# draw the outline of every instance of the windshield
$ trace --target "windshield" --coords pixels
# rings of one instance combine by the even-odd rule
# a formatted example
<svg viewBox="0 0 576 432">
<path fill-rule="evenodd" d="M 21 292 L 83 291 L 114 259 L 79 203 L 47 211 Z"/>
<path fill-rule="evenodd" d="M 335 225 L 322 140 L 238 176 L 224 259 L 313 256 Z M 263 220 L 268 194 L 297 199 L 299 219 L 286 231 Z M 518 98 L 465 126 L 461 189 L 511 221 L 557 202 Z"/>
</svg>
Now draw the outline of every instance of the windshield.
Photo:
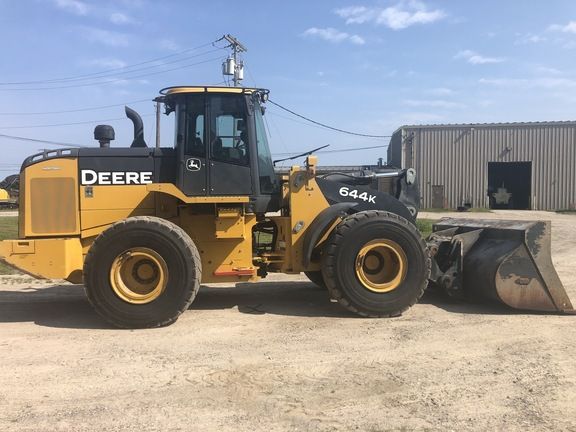
<svg viewBox="0 0 576 432">
<path fill-rule="evenodd" d="M 260 189 L 262 194 L 271 194 L 275 192 L 278 184 L 270 152 L 263 118 L 261 110 L 258 107 L 255 111 L 256 132 L 258 159 L 259 175 Z"/>
</svg>

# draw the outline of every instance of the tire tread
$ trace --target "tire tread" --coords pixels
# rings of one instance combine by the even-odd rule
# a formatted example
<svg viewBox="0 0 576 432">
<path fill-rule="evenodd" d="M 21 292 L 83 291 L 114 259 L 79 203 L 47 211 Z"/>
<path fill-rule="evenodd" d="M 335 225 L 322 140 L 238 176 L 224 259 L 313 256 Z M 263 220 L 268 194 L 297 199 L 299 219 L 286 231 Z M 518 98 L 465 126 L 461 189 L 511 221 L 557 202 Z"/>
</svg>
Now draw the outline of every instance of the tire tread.
<svg viewBox="0 0 576 432">
<path fill-rule="evenodd" d="M 372 318 L 379 318 L 399 316 L 419 301 L 423 294 L 428 284 L 431 266 L 431 259 L 424 241 L 421 237 L 420 233 L 416 226 L 407 220 L 393 213 L 380 210 L 368 210 L 352 214 L 344 219 L 334 230 L 323 250 L 323 271 L 325 284 L 332 298 L 336 300 L 342 306 L 348 310 L 363 317 Z M 336 267 L 335 267 L 337 252 L 348 232 L 356 225 L 361 222 L 373 218 L 380 218 L 391 219 L 403 226 L 416 235 L 420 242 L 420 245 L 425 252 L 426 260 L 425 266 L 426 270 L 426 277 L 419 288 L 417 293 L 412 302 L 399 310 L 388 313 L 380 314 L 376 314 L 353 305 L 345 296 L 343 292 L 336 282 Z"/>
<path fill-rule="evenodd" d="M 83 272 L 85 276 L 95 271 L 96 259 L 101 253 L 105 253 L 104 247 L 105 247 L 108 239 L 120 231 L 127 229 L 132 225 L 136 225 L 143 226 L 161 233 L 185 245 L 181 249 L 188 255 L 186 258 L 193 262 L 195 267 L 194 272 L 196 276 L 197 283 L 194 283 L 193 289 L 188 292 L 187 296 L 179 309 L 174 312 L 172 316 L 149 327 L 161 327 L 174 323 L 183 312 L 187 310 L 199 291 L 201 278 L 201 260 L 199 252 L 196 246 L 188 234 L 180 227 L 171 222 L 161 218 L 152 216 L 137 216 L 124 219 L 115 223 L 110 227 L 98 235 L 89 249 L 85 259 Z M 85 278 L 84 288 L 89 301 L 97 312 L 105 319 L 118 327 L 125 328 L 132 328 L 133 326 L 102 312 L 103 308 L 97 296 L 92 295 L 90 283 L 90 278 Z"/>
</svg>

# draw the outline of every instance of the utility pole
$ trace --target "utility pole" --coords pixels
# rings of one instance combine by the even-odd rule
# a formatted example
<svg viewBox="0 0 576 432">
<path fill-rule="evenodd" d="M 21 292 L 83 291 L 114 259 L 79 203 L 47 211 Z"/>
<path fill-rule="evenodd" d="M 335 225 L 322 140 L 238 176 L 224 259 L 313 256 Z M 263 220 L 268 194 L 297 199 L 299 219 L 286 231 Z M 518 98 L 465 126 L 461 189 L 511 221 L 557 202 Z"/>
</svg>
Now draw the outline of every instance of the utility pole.
<svg viewBox="0 0 576 432">
<path fill-rule="evenodd" d="M 160 147 L 160 131 L 161 103 L 165 101 L 163 95 L 162 97 L 158 97 L 154 99 L 156 111 L 156 138 L 155 147 L 158 148 Z"/>
<path fill-rule="evenodd" d="M 223 75 L 233 75 L 234 86 L 237 87 L 243 79 L 243 60 L 238 61 L 238 54 L 243 52 L 247 52 L 246 47 L 239 41 L 234 37 L 229 34 L 223 36 L 223 40 L 224 39 L 229 42 L 228 47 L 232 48 L 232 57 L 229 57 L 223 65 Z"/>
</svg>

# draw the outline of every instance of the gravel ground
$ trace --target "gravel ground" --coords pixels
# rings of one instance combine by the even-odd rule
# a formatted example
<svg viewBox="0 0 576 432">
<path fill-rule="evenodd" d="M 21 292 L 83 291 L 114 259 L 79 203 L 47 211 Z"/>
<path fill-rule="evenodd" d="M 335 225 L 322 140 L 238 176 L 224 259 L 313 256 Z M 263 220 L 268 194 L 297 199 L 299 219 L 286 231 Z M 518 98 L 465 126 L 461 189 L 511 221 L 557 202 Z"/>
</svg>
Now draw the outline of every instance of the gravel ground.
<svg viewBox="0 0 576 432">
<path fill-rule="evenodd" d="M 131 331 L 112 329 L 97 317 L 84 297 L 82 286 L 34 281 L 24 276 L 0 277 L 0 431 L 274 431 L 493 430 L 518 431 L 535 430 L 576 430 L 575 316 L 532 314 L 507 310 L 502 307 L 459 303 L 431 293 L 401 317 L 392 319 L 361 319 L 347 313 L 303 277 L 276 276 L 259 283 L 203 287 L 191 309 L 169 328 Z M 539 212 L 499 212 L 457 216 L 489 218 L 553 219 L 553 258 L 560 276 L 569 291 L 576 291 L 575 257 L 576 216 Z M 453 216 L 444 213 L 421 215 L 427 217 Z"/>
</svg>

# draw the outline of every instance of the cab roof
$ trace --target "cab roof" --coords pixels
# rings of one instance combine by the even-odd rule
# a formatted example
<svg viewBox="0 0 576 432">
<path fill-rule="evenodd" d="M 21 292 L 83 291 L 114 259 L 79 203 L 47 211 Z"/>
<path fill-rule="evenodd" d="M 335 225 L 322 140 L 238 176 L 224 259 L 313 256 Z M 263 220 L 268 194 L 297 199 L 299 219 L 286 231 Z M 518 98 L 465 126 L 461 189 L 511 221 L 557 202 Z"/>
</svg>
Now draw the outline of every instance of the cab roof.
<svg viewBox="0 0 576 432">
<path fill-rule="evenodd" d="M 258 88 L 231 87 L 213 86 L 174 86 L 172 87 L 168 87 L 160 90 L 160 94 L 166 96 L 178 94 L 197 93 L 231 93 L 242 94 L 263 93 L 268 94 L 270 90 Z"/>
</svg>

